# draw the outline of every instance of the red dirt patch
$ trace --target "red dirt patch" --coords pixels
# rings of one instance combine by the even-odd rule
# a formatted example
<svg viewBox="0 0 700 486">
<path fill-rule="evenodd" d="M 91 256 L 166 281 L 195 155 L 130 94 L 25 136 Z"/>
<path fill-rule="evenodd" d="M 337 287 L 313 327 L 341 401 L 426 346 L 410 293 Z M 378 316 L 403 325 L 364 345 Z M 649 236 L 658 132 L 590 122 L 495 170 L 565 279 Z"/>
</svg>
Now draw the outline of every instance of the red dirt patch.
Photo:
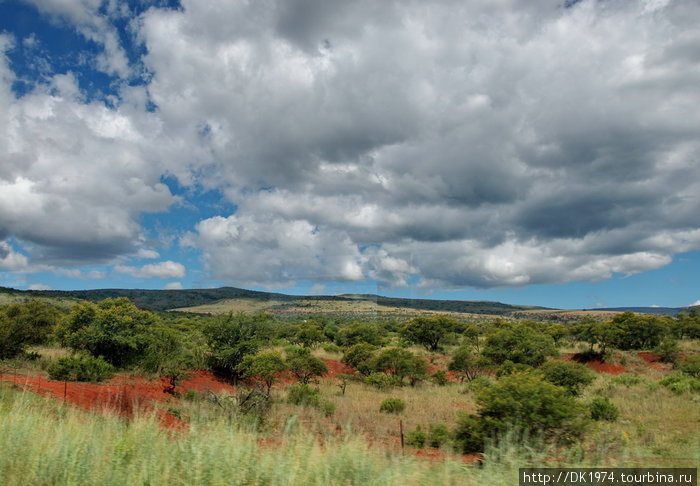
<svg viewBox="0 0 700 486">
<path fill-rule="evenodd" d="M 356 371 L 352 367 L 340 362 L 339 360 L 329 359 L 321 359 L 327 365 L 328 369 L 328 373 L 324 375 L 325 378 L 336 379 L 338 374 L 352 374 Z"/>
<path fill-rule="evenodd" d="M 120 375 L 104 384 L 66 382 L 49 380 L 46 376 L 5 375 L 0 376 L 0 380 L 12 382 L 42 396 L 48 396 L 62 399 L 85 410 L 109 410 L 129 419 L 133 418 L 135 411 L 152 411 L 156 408 L 152 404 L 164 402 L 173 395 L 166 391 L 169 386 L 168 379 L 150 380 L 130 375 Z M 216 392 L 234 388 L 213 376 L 210 372 L 199 370 L 191 372 L 188 378 L 175 389 L 182 394 L 190 389 L 200 392 L 209 391 Z M 163 409 L 157 409 L 156 414 L 163 426 L 172 429 L 182 429 L 187 427 L 179 418 Z"/>
<path fill-rule="evenodd" d="M 625 368 L 623 365 L 607 363 L 598 359 L 588 360 L 579 354 L 569 354 L 564 357 L 563 360 L 574 361 L 586 365 L 597 373 L 605 373 L 615 375 L 619 375 L 625 372 Z"/>
</svg>

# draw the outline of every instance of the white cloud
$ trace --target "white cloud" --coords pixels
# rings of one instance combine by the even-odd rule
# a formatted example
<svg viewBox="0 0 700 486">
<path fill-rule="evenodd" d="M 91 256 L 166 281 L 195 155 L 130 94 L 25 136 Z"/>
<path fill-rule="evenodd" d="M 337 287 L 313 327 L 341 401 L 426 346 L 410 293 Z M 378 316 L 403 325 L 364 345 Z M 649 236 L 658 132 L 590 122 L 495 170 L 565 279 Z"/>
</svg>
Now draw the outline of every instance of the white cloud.
<svg viewBox="0 0 700 486">
<path fill-rule="evenodd" d="M 70 73 L 52 76 L 50 83 L 18 99 L 10 91 L 15 75 L 5 57 L 0 58 L 0 237 L 25 242 L 28 256 L 16 254 L 5 266 L 42 265 L 54 266 L 111 263 L 122 257 L 158 258 L 157 252 L 144 248 L 147 237 L 139 222 L 141 213 L 163 211 L 178 200 L 160 180 L 164 174 L 176 177 L 183 188 L 220 189 L 237 208 L 236 214 L 207 215 L 180 243 L 199 249 L 210 277 L 239 285 L 287 286 L 300 279 L 322 282 L 376 279 L 381 285 L 435 287 L 492 287 L 603 279 L 645 271 L 667 265 L 675 253 L 700 249 L 700 142 L 699 92 L 700 6 L 695 0 L 628 2 L 580 2 L 566 9 L 560 0 L 537 2 L 328 2 L 260 2 L 183 0 L 180 10 L 150 9 L 131 23 L 145 49 L 146 86 L 123 87 L 114 109 L 87 99 Z M 110 1 L 103 16 L 99 0 L 31 0 L 43 12 L 57 17 L 104 47 L 99 68 L 127 80 L 131 71 L 111 20 L 129 15 L 125 6 Z M 139 267 L 119 265 L 114 270 L 138 277 L 182 278 L 186 269 L 173 261 Z M 0 35 L 0 49 L 8 50 L 11 38 Z M 154 112 L 143 109 L 150 98 L 158 107 Z"/>
<path fill-rule="evenodd" d="M 168 282 L 164 287 L 165 290 L 182 290 L 183 286 L 181 282 Z"/>
<path fill-rule="evenodd" d="M 149 264 L 139 267 L 120 265 L 114 266 L 114 271 L 121 273 L 130 275 L 136 278 L 150 278 L 154 277 L 161 278 L 181 278 L 185 276 L 186 271 L 185 266 L 177 262 L 169 261 L 165 261 L 153 264 Z"/>
<path fill-rule="evenodd" d="M 695 301 L 692 305 L 691 303 L 691 306 L 700 306 L 700 300 Z"/>
<path fill-rule="evenodd" d="M 52 290 L 52 287 L 48 285 L 41 283 L 36 283 L 28 286 L 27 289 L 30 290 L 37 291 L 41 291 Z"/>
</svg>

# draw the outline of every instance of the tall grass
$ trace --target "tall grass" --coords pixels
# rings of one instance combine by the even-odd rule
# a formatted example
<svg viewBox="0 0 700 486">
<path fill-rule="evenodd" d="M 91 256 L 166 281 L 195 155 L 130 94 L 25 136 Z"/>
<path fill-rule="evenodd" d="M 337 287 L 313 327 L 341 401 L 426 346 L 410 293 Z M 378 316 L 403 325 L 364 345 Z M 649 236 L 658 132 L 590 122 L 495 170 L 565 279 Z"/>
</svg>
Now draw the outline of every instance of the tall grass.
<svg viewBox="0 0 700 486">
<path fill-rule="evenodd" d="M 268 444 L 254 431 L 219 420 L 192 424 L 188 432 L 173 433 L 162 429 L 153 417 L 143 416 L 127 423 L 109 414 L 88 414 L 49 400 L 11 390 L 3 385 L 0 391 L 0 484 L 9 486 L 30 484 L 53 485 L 132 485 L 137 484 L 200 485 L 213 484 L 238 485 L 332 485 L 361 484 L 365 485 L 482 484 L 481 471 L 452 460 L 437 463 L 370 450 L 360 439 L 352 437 L 319 445 L 315 437 L 301 433 L 291 433 L 278 444 Z M 512 484 L 518 470 L 505 470 L 489 479 L 488 484 Z"/>
</svg>

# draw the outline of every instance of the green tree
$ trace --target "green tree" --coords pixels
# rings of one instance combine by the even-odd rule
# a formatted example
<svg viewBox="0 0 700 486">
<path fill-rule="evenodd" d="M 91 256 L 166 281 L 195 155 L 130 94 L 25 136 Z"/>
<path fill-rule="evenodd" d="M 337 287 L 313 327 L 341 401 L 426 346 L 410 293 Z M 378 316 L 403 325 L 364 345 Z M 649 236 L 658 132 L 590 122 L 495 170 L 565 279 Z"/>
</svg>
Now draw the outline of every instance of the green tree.
<svg viewBox="0 0 700 486">
<path fill-rule="evenodd" d="M 244 314 L 229 314 L 222 316 L 218 316 L 207 323 L 202 330 L 210 350 L 209 362 L 212 369 L 236 381 L 241 377 L 238 366 L 243 360 L 245 356 L 255 354 L 260 348 L 262 343 L 269 333 L 267 326 L 268 319 L 266 315 L 259 315 L 251 316 Z"/>
<path fill-rule="evenodd" d="M 478 412 L 483 425 L 483 433 L 486 437 L 498 435 L 513 428 L 527 431 L 534 434 L 541 433 L 547 438 L 573 439 L 582 433 L 584 412 L 583 407 L 563 388 L 544 380 L 542 375 L 525 373 L 505 376 L 489 387 L 483 388 L 477 395 Z"/>
<path fill-rule="evenodd" d="M 523 325 L 507 326 L 497 330 L 487 338 L 482 355 L 498 365 L 508 360 L 514 363 L 520 363 L 536 367 L 544 363 L 548 356 L 553 356 L 557 354 L 552 337 L 538 332 L 531 328 Z"/>
<path fill-rule="evenodd" d="M 349 325 L 338 330 L 336 334 L 336 343 L 340 346 L 348 347 L 362 342 L 371 344 L 377 346 L 381 346 L 384 342 L 384 330 L 379 327 L 376 323 L 364 322 L 354 322 Z"/>
<path fill-rule="evenodd" d="M 453 371 L 460 379 L 460 381 L 471 381 L 482 373 L 488 365 L 488 361 L 476 353 L 471 346 L 467 346 L 463 345 L 457 349 L 453 355 L 451 360 L 448 365 L 448 370 Z"/>
<path fill-rule="evenodd" d="M 280 380 L 277 375 L 288 368 L 281 354 L 275 351 L 268 351 L 259 353 L 255 355 L 246 355 L 236 368 L 241 376 L 261 383 L 265 386 L 266 394 L 269 396 L 272 385 Z"/>
<path fill-rule="evenodd" d="M 614 343 L 616 347 L 623 350 L 638 349 L 652 349 L 658 346 L 668 329 L 663 320 L 656 316 L 646 316 L 627 311 L 614 317 L 611 322 L 616 327 L 617 331 L 614 338 Z"/>
<path fill-rule="evenodd" d="M 403 382 L 404 378 L 409 378 L 411 384 L 415 384 L 419 380 L 425 376 L 427 372 L 427 367 L 425 361 L 420 357 L 405 349 L 397 348 L 389 348 L 382 351 L 371 360 L 373 370 L 377 372 L 384 373 L 396 377 L 399 382 Z"/>
<path fill-rule="evenodd" d="M 586 366 L 578 363 L 573 363 L 555 360 L 548 360 L 540 369 L 544 376 L 545 380 L 558 386 L 564 387 L 571 395 L 579 395 L 582 390 L 593 382 L 595 378 L 595 373 Z"/>
<path fill-rule="evenodd" d="M 440 315 L 438 316 L 420 316 L 413 319 L 406 324 L 401 333 L 403 337 L 410 342 L 424 346 L 429 352 L 435 352 L 439 350 L 446 339 L 453 333 L 461 329 L 461 324 L 457 321 L 444 316 Z"/>
<path fill-rule="evenodd" d="M 105 299 L 96 305 L 88 302 L 78 304 L 61 324 L 57 333 L 63 344 L 75 350 L 84 350 L 96 357 L 102 356 L 109 363 L 118 367 L 136 364 L 144 355 L 154 330 L 161 325 L 160 319 L 152 312 L 140 310 L 126 298 Z"/>
<path fill-rule="evenodd" d="M 297 379 L 300 383 L 307 384 L 312 380 L 328 372 L 328 367 L 322 360 L 312 355 L 308 348 L 301 348 L 288 353 L 286 362 L 288 369 Z"/>
<path fill-rule="evenodd" d="M 344 352 L 341 362 L 354 368 L 363 375 L 367 375 L 371 374 L 373 370 L 371 361 L 375 354 L 377 347 L 371 344 L 364 342 L 353 345 Z"/>
<path fill-rule="evenodd" d="M 60 319 L 60 313 L 55 307 L 35 299 L 22 303 L 10 304 L 0 311 L 0 359 L 14 358 L 24 352 L 27 346 L 45 343 L 55 328 Z"/>
<path fill-rule="evenodd" d="M 305 347 L 314 347 L 320 343 L 326 341 L 326 336 L 320 326 L 315 323 L 305 323 L 297 327 L 296 331 L 290 341 Z"/>
</svg>

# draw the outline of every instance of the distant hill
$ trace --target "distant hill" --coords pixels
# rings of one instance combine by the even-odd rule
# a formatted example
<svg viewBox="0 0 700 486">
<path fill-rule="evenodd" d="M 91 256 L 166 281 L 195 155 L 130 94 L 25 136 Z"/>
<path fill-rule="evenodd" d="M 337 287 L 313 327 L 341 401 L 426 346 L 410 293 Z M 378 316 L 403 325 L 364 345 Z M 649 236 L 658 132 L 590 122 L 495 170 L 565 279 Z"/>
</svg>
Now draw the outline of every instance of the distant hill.
<svg viewBox="0 0 700 486">
<path fill-rule="evenodd" d="M 339 311 L 352 313 L 352 309 L 360 306 L 365 314 L 373 309 L 381 311 L 396 311 L 439 312 L 492 315 L 507 315 L 516 311 L 546 309 L 542 307 L 510 305 L 498 302 L 392 298 L 375 295 L 299 296 L 249 290 L 231 287 L 211 289 L 174 290 L 106 289 L 70 291 L 21 291 L 13 289 L 0 289 L 17 296 L 50 298 L 75 299 L 97 302 L 106 298 L 127 297 L 140 308 L 159 311 L 172 310 L 213 313 L 242 310 L 270 311 L 275 312 L 318 312 L 322 313 Z"/>
<path fill-rule="evenodd" d="M 614 308 L 607 308 L 585 309 L 586 310 L 591 310 L 609 312 L 622 312 L 629 311 L 637 313 L 660 315 L 669 315 L 674 316 L 683 311 L 687 311 L 691 308 L 687 307 L 674 308 L 666 307 L 618 307 Z"/>
</svg>

